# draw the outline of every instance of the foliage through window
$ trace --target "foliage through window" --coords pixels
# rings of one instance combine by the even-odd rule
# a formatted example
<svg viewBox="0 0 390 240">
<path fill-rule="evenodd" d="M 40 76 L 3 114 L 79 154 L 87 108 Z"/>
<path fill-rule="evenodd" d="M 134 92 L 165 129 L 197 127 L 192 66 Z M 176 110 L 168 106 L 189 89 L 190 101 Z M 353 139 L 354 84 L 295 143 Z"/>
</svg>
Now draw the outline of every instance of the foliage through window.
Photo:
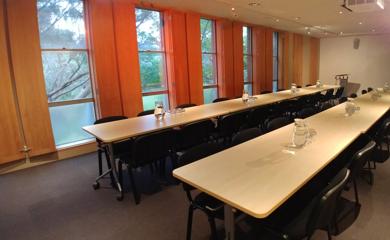
<svg viewBox="0 0 390 240">
<path fill-rule="evenodd" d="M 244 25 L 243 30 L 243 56 L 244 70 L 243 68 L 244 74 L 244 90 L 250 94 L 253 94 L 253 89 L 252 91 L 253 85 L 253 66 L 252 41 L 252 37 L 251 28 Z"/>
<path fill-rule="evenodd" d="M 200 22 L 201 37 L 202 59 L 202 70 L 204 94 L 204 103 L 211 103 L 214 99 L 218 98 L 218 90 L 217 75 L 216 68 L 217 70 L 216 59 L 216 54 L 215 23 L 213 20 L 205 19 L 201 19 Z"/>
<path fill-rule="evenodd" d="M 136 23 L 139 57 L 142 89 L 143 97 L 143 106 L 144 110 L 153 109 L 155 105 L 155 101 L 163 101 L 164 107 L 169 108 L 168 93 L 167 81 L 166 78 L 165 51 L 163 39 L 162 17 L 160 12 L 152 10 L 136 8 Z"/>
<path fill-rule="evenodd" d="M 274 32 L 273 35 L 273 91 L 276 92 L 278 91 L 278 87 L 279 71 L 278 73 L 279 65 L 279 34 L 278 32 Z"/>
<path fill-rule="evenodd" d="M 92 124 L 95 119 L 93 94 L 92 90 L 89 67 L 84 18 L 84 4 L 82 0 L 37 0 L 38 18 L 44 75 L 51 119 L 56 145 L 62 145 L 92 138 L 86 133 L 80 128 L 84 125 Z"/>
</svg>

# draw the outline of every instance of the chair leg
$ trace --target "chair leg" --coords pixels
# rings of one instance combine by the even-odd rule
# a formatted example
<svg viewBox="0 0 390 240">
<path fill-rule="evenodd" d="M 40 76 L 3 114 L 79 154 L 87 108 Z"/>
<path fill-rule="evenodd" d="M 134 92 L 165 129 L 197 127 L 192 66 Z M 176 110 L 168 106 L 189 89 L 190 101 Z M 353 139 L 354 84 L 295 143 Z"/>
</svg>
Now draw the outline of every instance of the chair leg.
<svg viewBox="0 0 390 240">
<path fill-rule="evenodd" d="M 129 176 L 129 178 L 132 190 L 134 198 L 136 204 L 139 204 L 140 202 L 140 196 L 137 189 L 134 178 L 132 169 L 129 164 L 127 167 Z"/>
<path fill-rule="evenodd" d="M 190 204 L 188 211 L 187 228 L 186 236 L 186 240 L 191 240 L 192 228 L 193 214 L 194 208 Z"/>
<path fill-rule="evenodd" d="M 330 233 L 330 229 L 328 226 L 327 231 L 328 240 L 332 240 L 331 231 Z"/>
<path fill-rule="evenodd" d="M 216 227 L 215 221 L 214 217 L 210 216 L 208 216 L 209 225 L 210 225 L 211 234 L 211 238 L 214 240 L 218 240 L 217 232 Z"/>
<path fill-rule="evenodd" d="M 353 179 L 353 184 L 354 188 L 355 198 L 356 204 L 359 204 L 358 190 L 357 187 L 356 181 L 357 180 Z"/>
<path fill-rule="evenodd" d="M 100 149 L 98 149 L 98 158 L 99 172 L 99 176 L 102 175 L 103 170 L 102 169 L 102 150 Z"/>
<path fill-rule="evenodd" d="M 111 163 L 110 161 L 110 157 L 107 150 L 104 150 L 106 160 L 108 169 L 112 169 Z M 111 181 L 111 185 L 115 188 L 117 187 L 115 183 L 114 175 L 113 174 L 111 170 L 110 175 Z"/>
<path fill-rule="evenodd" d="M 122 187 L 123 185 L 123 173 L 122 166 L 122 162 L 120 159 L 118 162 L 118 179 L 121 185 Z"/>
</svg>

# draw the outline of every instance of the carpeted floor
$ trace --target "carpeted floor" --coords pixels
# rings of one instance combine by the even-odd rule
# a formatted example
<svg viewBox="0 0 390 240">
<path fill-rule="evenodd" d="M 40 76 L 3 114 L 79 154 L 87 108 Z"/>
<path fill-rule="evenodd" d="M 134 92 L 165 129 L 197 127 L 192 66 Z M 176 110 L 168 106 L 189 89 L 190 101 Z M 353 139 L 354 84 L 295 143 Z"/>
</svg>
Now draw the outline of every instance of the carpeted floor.
<svg viewBox="0 0 390 240">
<path fill-rule="evenodd" d="M 0 240 L 35 239 L 39 240 L 54 239 L 112 239 L 151 240 L 158 239 L 165 240 L 185 239 L 187 208 L 187 201 L 180 185 L 169 185 L 162 187 L 159 191 L 152 194 L 142 194 L 141 205 L 135 206 L 131 193 L 126 193 L 125 198 L 121 203 L 115 200 L 116 193 L 110 188 L 109 179 L 102 181 L 100 190 L 94 191 L 92 186 L 97 170 L 96 154 L 90 154 L 80 157 L 0 176 Z M 375 181 L 372 187 L 362 181 L 359 185 L 362 206 L 360 216 L 354 224 L 335 240 L 350 240 L 354 239 L 363 240 L 390 240 L 390 162 L 379 164 L 375 174 Z M 207 220 L 202 213 L 196 212 L 194 216 L 193 235 L 194 240 L 204 240 L 209 239 L 209 230 Z M 145 177 L 139 175 L 138 179 L 144 183 L 141 187 L 145 192 L 154 184 L 144 182 Z M 319 231 L 315 234 L 314 240 L 326 239 L 326 234 Z M 217 226 L 222 228 L 222 222 Z"/>
</svg>

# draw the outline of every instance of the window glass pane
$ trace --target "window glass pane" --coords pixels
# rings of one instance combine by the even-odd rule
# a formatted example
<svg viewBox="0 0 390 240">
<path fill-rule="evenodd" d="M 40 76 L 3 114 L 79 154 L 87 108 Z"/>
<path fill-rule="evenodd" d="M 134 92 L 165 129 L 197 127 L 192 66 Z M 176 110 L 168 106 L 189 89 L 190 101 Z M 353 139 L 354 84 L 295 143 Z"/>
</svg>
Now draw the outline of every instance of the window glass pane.
<svg viewBox="0 0 390 240">
<path fill-rule="evenodd" d="M 210 103 L 217 98 L 218 98 L 218 93 L 217 88 L 206 88 L 203 93 L 204 95 L 204 102 L 205 104 Z"/>
<path fill-rule="evenodd" d="M 86 48 L 84 19 L 83 2 L 82 0 L 38 0 L 37 3 L 41 48 L 46 49 L 61 49 L 65 48 L 82 49 Z"/>
<path fill-rule="evenodd" d="M 214 53 L 215 52 L 214 37 L 214 25 L 212 20 L 202 19 L 200 21 L 201 38 L 202 52 Z"/>
<path fill-rule="evenodd" d="M 143 9 L 136 9 L 135 14 L 136 12 L 136 25 L 137 33 L 138 47 L 139 51 L 152 50 L 162 50 L 161 20 L 160 13 L 161 12 Z"/>
<path fill-rule="evenodd" d="M 162 101 L 163 103 L 164 109 L 167 110 L 169 109 L 169 105 L 168 94 L 161 94 L 157 95 L 143 96 L 143 109 L 146 110 L 154 109 L 155 107 L 155 102 L 158 101 Z"/>
<path fill-rule="evenodd" d="M 244 84 L 244 90 L 251 95 L 253 94 L 252 89 L 252 84 Z"/>
<path fill-rule="evenodd" d="M 273 92 L 277 92 L 278 90 L 278 83 L 275 79 L 273 82 Z"/>
<path fill-rule="evenodd" d="M 278 58 L 279 40 L 278 38 L 279 36 L 277 32 L 274 32 L 273 35 L 273 79 L 274 83 L 273 85 L 274 91 L 277 91 L 278 87 L 278 82 L 279 76 L 278 72 L 279 66 Z"/>
<path fill-rule="evenodd" d="M 165 71 L 164 57 L 162 53 L 139 52 L 139 55 L 141 75 L 142 91 L 145 92 L 149 92 L 166 90 L 167 88 L 164 75 Z"/>
<path fill-rule="evenodd" d="M 251 28 L 243 26 L 243 53 L 247 54 L 251 54 L 251 34 L 250 29 Z"/>
<path fill-rule="evenodd" d="M 277 57 L 273 57 L 273 80 L 277 81 L 278 77 L 278 64 Z"/>
<path fill-rule="evenodd" d="M 61 145 L 83 140 L 89 139 L 93 137 L 81 129 L 84 126 L 93 124 L 95 120 L 94 109 L 94 105 L 91 101 L 91 103 L 87 103 L 75 104 L 63 106 L 49 107 L 52 126 L 56 145 Z"/>
<path fill-rule="evenodd" d="M 203 81 L 203 85 L 213 85 L 217 84 L 215 69 L 216 69 L 216 58 L 215 54 L 202 54 L 202 71 Z"/>
<path fill-rule="evenodd" d="M 88 61 L 87 53 L 83 51 L 42 51 L 42 57 L 47 96 L 49 102 L 55 102 L 88 98 L 92 98 L 92 93 Z"/>
</svg>

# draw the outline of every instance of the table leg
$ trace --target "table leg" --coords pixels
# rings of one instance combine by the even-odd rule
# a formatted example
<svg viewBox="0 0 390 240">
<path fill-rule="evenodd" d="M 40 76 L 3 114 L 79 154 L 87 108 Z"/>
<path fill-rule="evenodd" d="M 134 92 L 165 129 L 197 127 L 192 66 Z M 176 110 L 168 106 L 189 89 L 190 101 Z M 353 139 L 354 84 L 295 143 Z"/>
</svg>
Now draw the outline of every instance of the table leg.
<svg viewBox="0 0 390 240">
<path fill-rule="evenodd" d="M 234 213 L 234 209 L 230 206 L 227 204 L 225 204 L 224 209 L 224 214 L 225 232 L 225 239 L 228 240 L 234 240 L 235 238 L 235 224 Z"/>
<path fill-rule="evenodd" d="M 123 198 L 123 191 L 120 183 L 118 177 L 117 167 L 115 161 L 113 149 L 113 143 L 107 144 L 109 153 L 110 158 L 112 173 L 115 181 L 114 184 L 116 184 L 118 190 L 120 194 L 117 198 L 117 200 L 121 201 Z"/>
</svg>

